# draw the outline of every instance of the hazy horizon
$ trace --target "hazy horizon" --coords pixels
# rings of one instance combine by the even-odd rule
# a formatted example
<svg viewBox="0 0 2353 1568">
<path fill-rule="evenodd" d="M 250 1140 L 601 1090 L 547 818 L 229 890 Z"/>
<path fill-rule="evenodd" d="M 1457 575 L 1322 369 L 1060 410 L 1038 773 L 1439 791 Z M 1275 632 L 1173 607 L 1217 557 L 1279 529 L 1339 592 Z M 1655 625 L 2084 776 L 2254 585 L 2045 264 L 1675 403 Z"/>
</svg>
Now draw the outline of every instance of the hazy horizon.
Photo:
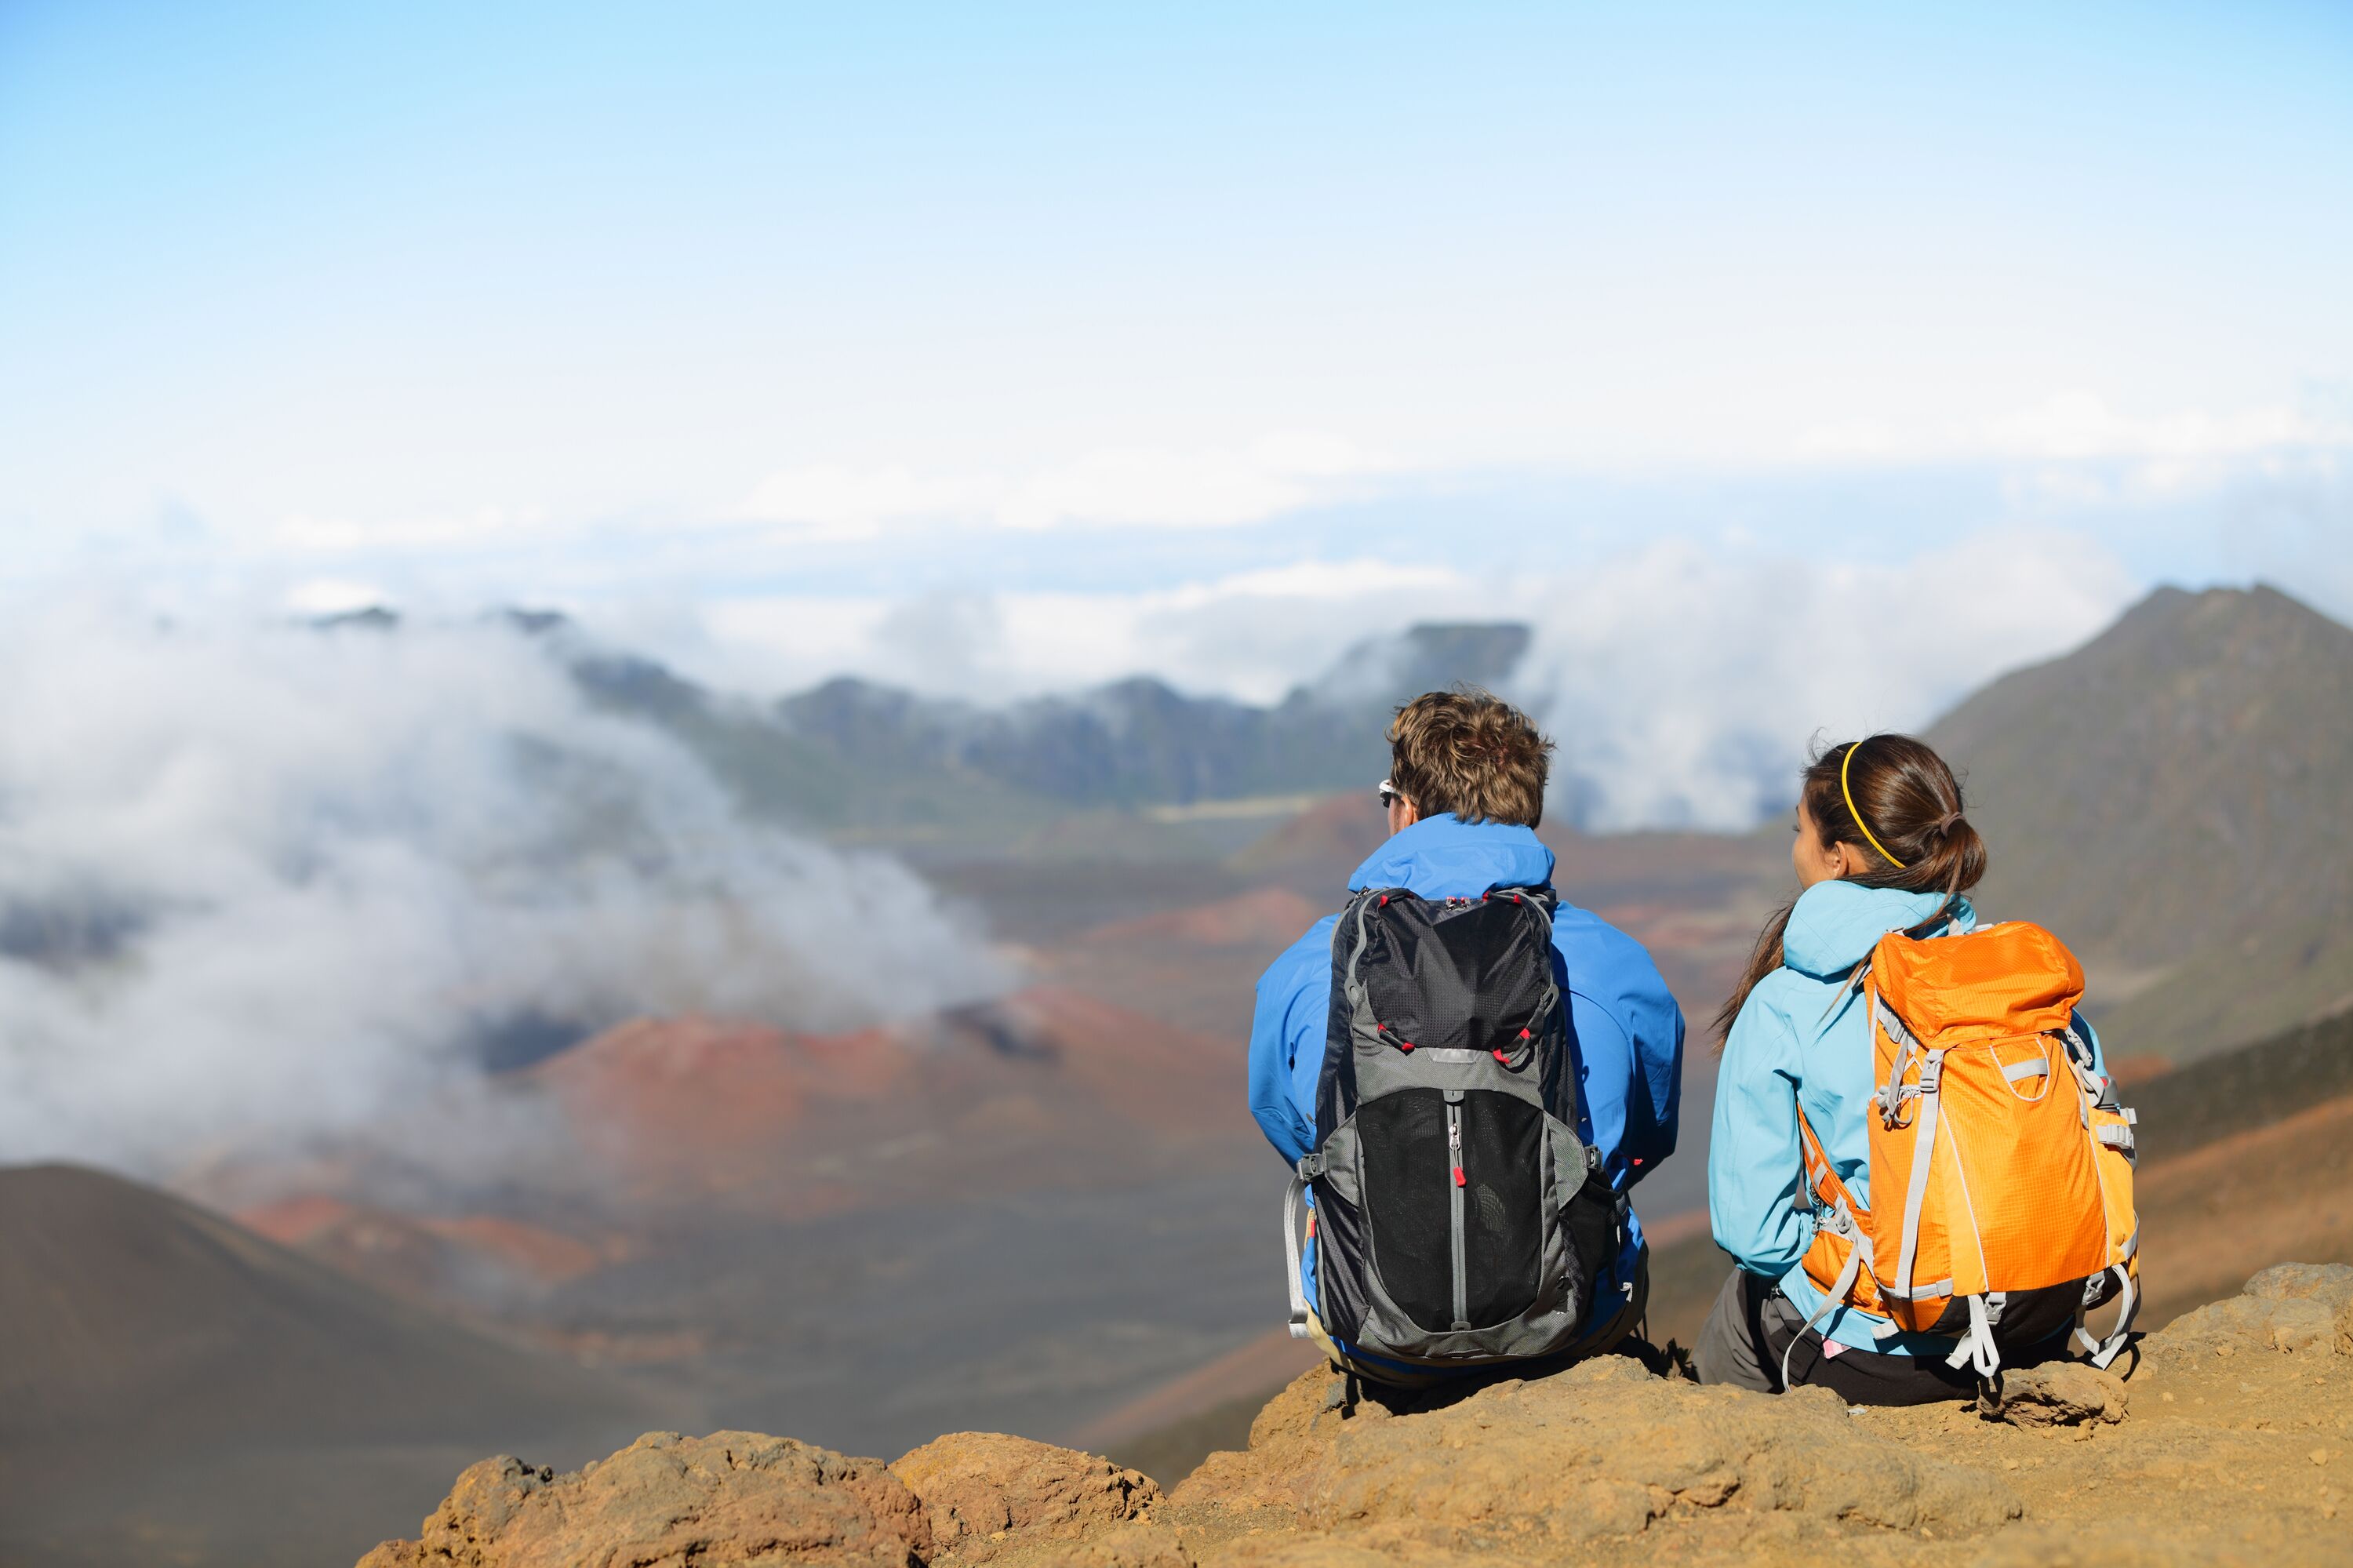
<svg viewBox="0 0 2353 1568">
<path fill-rule="evenodd" d="M 2339 281 L 2353 260 L 2353 24 L 2307 6 L 1743 12 L 1712 5 L 1614 17 L 1516 5 L 1110 15 L 1071 8 L 668 9 L 415 7 L 374 17 L 249 4 L 178 13 L 32 4 L 0 20 L 0 605 L 78 598 L 178 613 L 552 604 L 711 680 L 776 691 L 842 672 L 987 700 L 1150 673 L 1194 690 L 1270 699 L 1376 623 L 1501 614 L 1577 630 L 1597 599 L 1626 630 L 1629 655 L 1742 667 L 1721 608 L 1807 585 L 1818 613 L 1852 615 L 1856 593 L 1927 585 L 1913 611 L 1966 636 L 2024 580 L 2045 582 L 2043 644 L 2079 639 L 2149 586 L 2269 581 L 2353 618 L 2353 323 Z M 1823 722 L 1887 703 L 1860 676 Z"/>
</svg>

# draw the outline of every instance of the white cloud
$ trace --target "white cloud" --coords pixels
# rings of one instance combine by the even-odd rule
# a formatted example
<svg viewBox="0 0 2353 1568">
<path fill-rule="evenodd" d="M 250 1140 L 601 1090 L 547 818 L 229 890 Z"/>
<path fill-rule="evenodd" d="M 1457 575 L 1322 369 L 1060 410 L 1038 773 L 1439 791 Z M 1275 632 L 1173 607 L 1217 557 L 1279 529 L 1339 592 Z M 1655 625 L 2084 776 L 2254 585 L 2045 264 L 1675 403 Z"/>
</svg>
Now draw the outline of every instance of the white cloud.
<svg viewBox="0 0 2353 1568">
<path fill-rule="evenodd" d="M 649 729 L 592 713 L 543 652 L 495 625 L 325 634 L 299 628 L 173 629 L 69 609 L 14 620 L 0 636 L 0 658 L 16 675 L 0 687 L 0 1149 L 9 1160 L 66 1154 L 158 1166 L 220 1141 L 234 1147 L 366 1126 L 390 1107 L 468 1094 L 482 1034 L 535 1014 L 587 1025 L 641 1011 L 711 1010 L 833 1028 L 980 994 L 997 982 L 993 961 L 904 869 L 744 823 L 695 762 Z"/>
<path fill-rule="evenodd" d="M 1985 417 L 1912 423 L 1873 418 L 1827 422 L 1801 431 L 1793 446 L 1794 455 L 1810 461 L 1883 463 L 1988 460 L 2036 464 L 2135 460 L 2156 472 L 2212 474 L 2228 462 L 2287 451 L 2353 449 L 2353 416 L 2317 398 L 2251 406 L 2219 412 L 2189 408 L 2156 414 L 2126 411 L 2094 391 L 2074 387 Z"/>
<path fill-rule="evenodd" d="M 1988 531 L 1889 565 L 1794 558 L 1725 560 L 1686 543 L 1653 547 L 1546 587 L 1534 649 L 1514 692 L 1543 715 L 1560 745 L 1559 769 L 1588 825 L 1607 829 L 1679 825 L 1737 831 L 1788 802 L 1810 738 L 1923 726 L 1957 698 L 2005 670 L 2057 654 L 2098 631 L 2139 589 L 2108 553 L 2075 536 Z"/>
<path fill-rule="evenodd" d="M 285 608 L 297 614 L 310 616 L 333 615 L 388 604 L 387 597 L 378 585 L 341 577 L 307 579 L 291 588 L 285 596 Z"/>
<path fill-rule="evenodd" d="M 1177 451 L 1141 446 L 1101 450 L 1026 479 L 1007 493 L 997 512 L 1001 523 L 1016 528 L 1044 528 L 1073 524 L 1122 526 L 1222 526 L 1255 521 L 1345 494 L 1349 482 L 1376 471 L 1377 466 L 1346 441 L 1330 436 L 1292 435 L 1267 438 L 1242 449 Z"/>
<path fill-rule="evenodd" d="M 830 540 L 872 539 L 894 524 L 950 523 L 1034 531 L 1066 527 L 1219 527 L 1250 523 L 1353 493 L 1386 466 L 1342 438 L 1308 432 L 1271 436 L 1240 447 L 1180 450 L 1141 444 L 1100 448 L 1019 474 L 919 472 L 910 469 L 809 465 L 781 470 L 763 479 L 733 510 L 734 516 L 779 524 L 794 537 Z"/>
<path fill-rule="evenodd" d="M 1194 597 L 1204 602 L 1227 596 L 1315 599 L 1351 599 L 1387 592 L 1456 592 L 1469 586 L 1462 574 L 1448 567 L 1367 559 L 1345 561 L 1306 561 L 1234 574 L 1198 587 L 1173 590 L 1171 601 L 1180 604 Z"/>
<path fill-rule="evenodd" d="M 277 525 L 272 542 L 277 548 L 291 555 L 335 555 L 374 550 L 415 551 L 480 544 L 492 539 L 523 537 L 562 530 L 546 508 L 536 505 L 511 506 L 487 503 L 464 511 L 427 513 L 372 518 L 355 514 L 289 514 Z"/>
<path fill-rule="evenodd" d="M 812 465 L 778 471 L 762 481 L 737 508 L 737 515 L 775 524 L 798 537 L 832 541 L 872 538 L 893 523 L 951 520 L 990 507 L 993 487 L 985 480 L 923 475 L 899 469 L 863 470 L 837 465 Z"/>
</svg>

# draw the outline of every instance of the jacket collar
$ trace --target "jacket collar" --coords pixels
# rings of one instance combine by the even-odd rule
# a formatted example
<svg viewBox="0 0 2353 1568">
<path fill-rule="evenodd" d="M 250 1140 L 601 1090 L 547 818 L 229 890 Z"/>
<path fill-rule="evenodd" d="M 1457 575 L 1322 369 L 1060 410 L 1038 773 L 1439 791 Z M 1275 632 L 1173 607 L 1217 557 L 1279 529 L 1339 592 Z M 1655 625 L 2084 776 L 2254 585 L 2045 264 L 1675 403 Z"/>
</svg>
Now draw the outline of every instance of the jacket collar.
<svg viewBox="0 0 2353 1568">
<path fill-rule="evenodd" d="M 1830 880 L 1809 887 L 1796 901 L 1783 938 L 1785 966 L 1819 977 L 1834 977 L 1852 969 L 1885 934 L 1922 924 L 1936 915 L 1947 903 L 1944 895 L 1866 886 L 1841 880 Z M 1966 895 L 1953 898 L 1953 930 L 1965 932 L 1976 927 L 1976 912 Z"/>
<path fill-rule="evenodd" d="M 1426 898 L 1474 897 L 1497 886 L 1541 886 L 1549 883 L 1556 857 L 1529 827 L 1489 821 L 1466 823 L 1449 813 L 1425 818 L 1387 840 L 1354 873 L 1348 884 L 1352 892 L 1370 887 L 1402 887 Z"/>
</svg>

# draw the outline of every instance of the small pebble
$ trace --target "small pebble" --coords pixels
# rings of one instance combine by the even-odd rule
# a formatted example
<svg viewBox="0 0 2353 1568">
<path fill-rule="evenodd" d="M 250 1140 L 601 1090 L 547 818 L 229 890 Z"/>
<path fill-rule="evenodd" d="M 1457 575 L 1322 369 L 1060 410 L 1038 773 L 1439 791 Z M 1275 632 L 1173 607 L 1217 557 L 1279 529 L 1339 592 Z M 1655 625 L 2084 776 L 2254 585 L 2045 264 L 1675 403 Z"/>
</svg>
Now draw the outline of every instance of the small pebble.
<svg viewBox="0 0 2353 1568">
<path fill-rule="evenodd" d="M 2323 1447 L 2316 1447 L 2309 1452 L 2309 1457 L 2312 1463 L 2316 1466 L 2325 1466 L 2329 1458 L 2329 1451 Z"/>
</svg>

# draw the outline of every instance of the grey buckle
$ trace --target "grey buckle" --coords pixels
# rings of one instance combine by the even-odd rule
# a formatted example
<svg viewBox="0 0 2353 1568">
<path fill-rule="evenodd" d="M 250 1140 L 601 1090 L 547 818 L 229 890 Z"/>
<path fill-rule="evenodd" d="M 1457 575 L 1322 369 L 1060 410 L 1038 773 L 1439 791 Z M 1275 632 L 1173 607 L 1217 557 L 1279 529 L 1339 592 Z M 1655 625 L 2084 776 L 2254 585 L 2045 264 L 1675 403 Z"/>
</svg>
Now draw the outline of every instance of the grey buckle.
<svg viewBox="0 0 2353 1568">
<path fill-rule="evenodd" d="M 1320 1178 L 1327 1169 L 1326 1159 L 1321 1150 L 1311 1152 L 1301 1159 L 1296 1167 L 1296 1173 L 1303 1181 L 1312 1181 Z"/>
</svg>

